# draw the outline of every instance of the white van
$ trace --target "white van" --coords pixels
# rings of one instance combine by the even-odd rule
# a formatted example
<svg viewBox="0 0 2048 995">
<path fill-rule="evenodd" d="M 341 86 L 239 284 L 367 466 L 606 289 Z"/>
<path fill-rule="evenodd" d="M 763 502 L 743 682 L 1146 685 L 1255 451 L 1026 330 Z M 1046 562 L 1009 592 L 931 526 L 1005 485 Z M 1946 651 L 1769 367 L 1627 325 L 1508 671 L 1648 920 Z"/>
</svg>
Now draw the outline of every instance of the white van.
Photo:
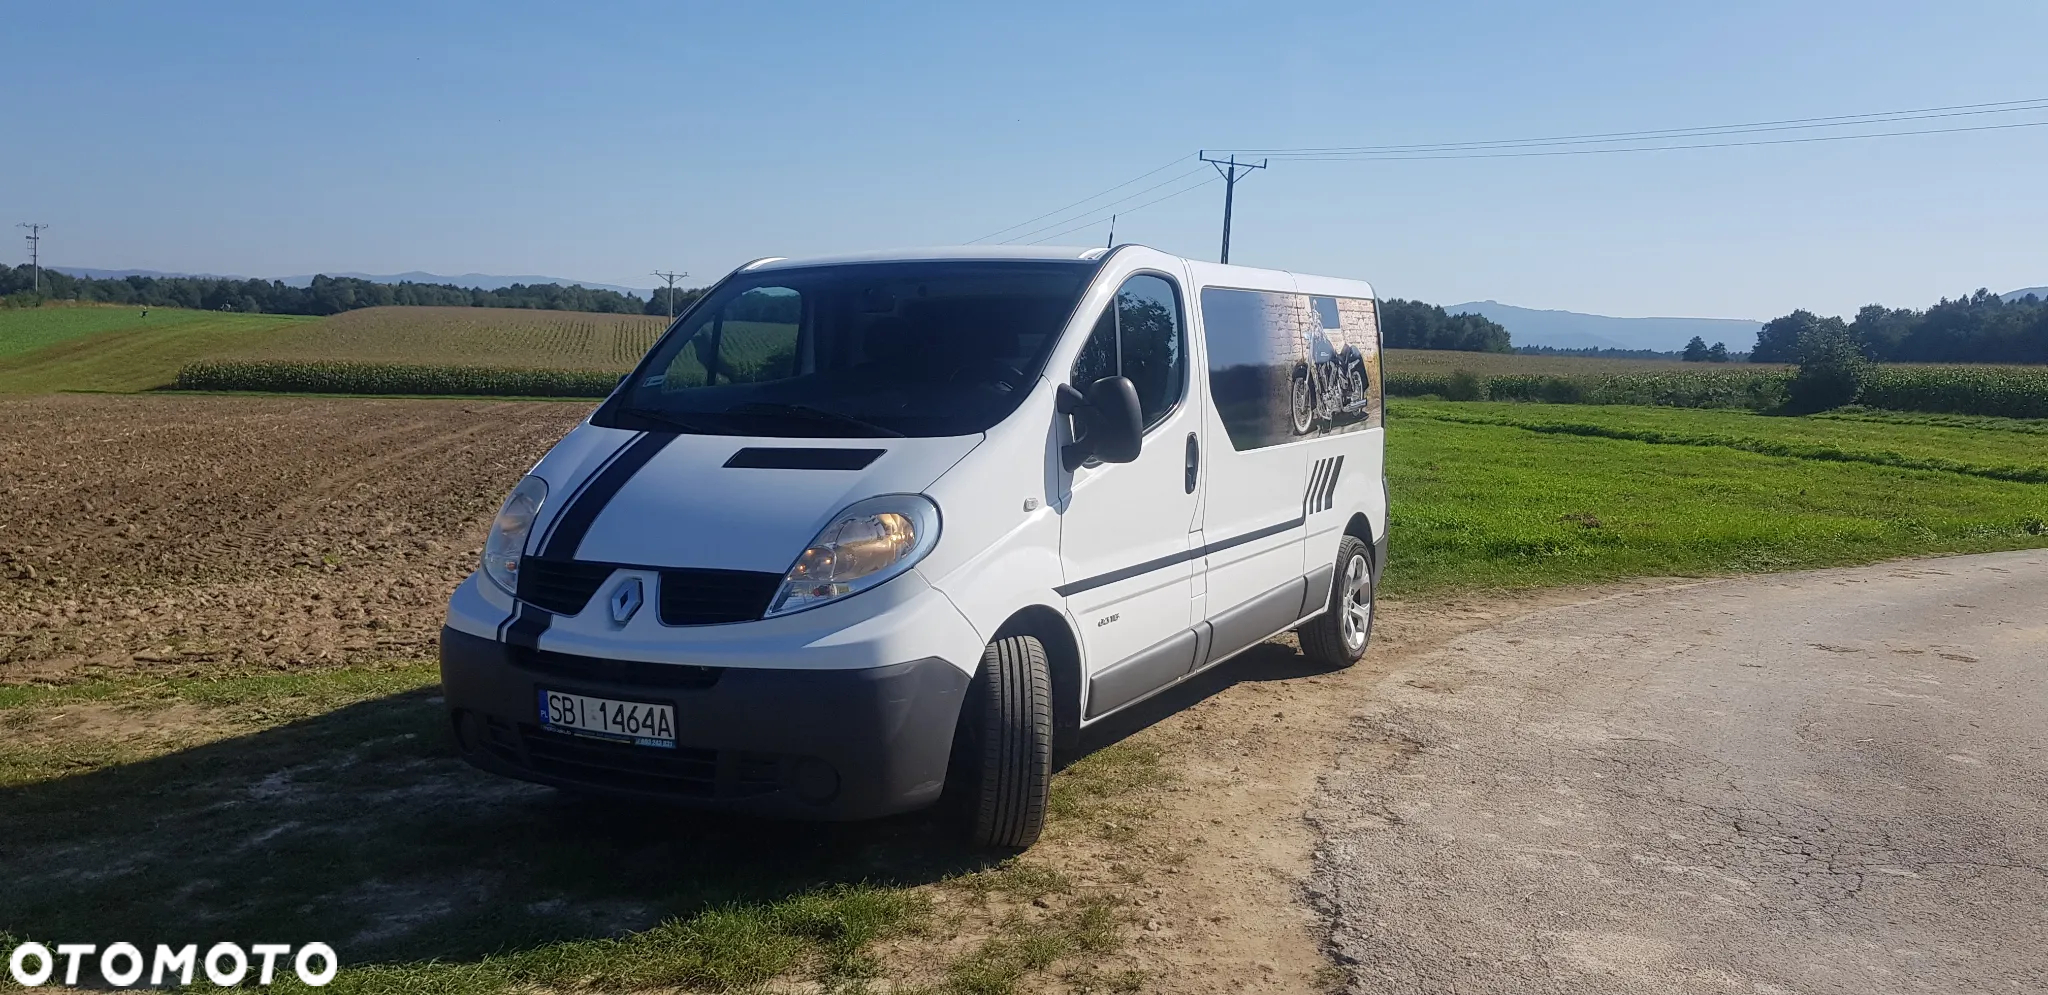
<svg viewBox="0 0 2048 995">
<path fill-rule="evenodd" d="M 1373 292 L 1367 283 L 1200 262 L 1128 244 L 1111 249 L 970 248 L 747 263 L 680 316 L 614 393 L 519 481 L 491 527 L 481 568 L 452 595 L 441 648 L 445 697 L 462 755 L 484 769 L 541 783 L 779 816 L 849 819 L 881 816 L 955 797 L 978 844 L 1028 847 L 1041 831 L 1053 762 L 1089 725 L 1291 628 L 1319 666 L 1347 666 L 1365 651 L 1386 535 L 1381 354 Z"/>
</svg>

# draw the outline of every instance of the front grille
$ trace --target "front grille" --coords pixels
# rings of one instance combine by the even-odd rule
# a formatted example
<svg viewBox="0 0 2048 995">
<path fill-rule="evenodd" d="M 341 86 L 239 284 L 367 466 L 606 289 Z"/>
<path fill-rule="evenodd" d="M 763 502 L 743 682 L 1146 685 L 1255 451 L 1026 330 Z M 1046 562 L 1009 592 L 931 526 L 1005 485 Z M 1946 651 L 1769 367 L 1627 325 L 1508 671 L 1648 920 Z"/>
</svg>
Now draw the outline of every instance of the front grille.
<svg viewBox="0 0 2048 995">
<path fill-rule="evenodd" d="M 699 690 L 712 687 L 723 673 L 723 668 L 702 666 L 617 660 L 514 647 L 510 649 L 513 664 L 529 671 L 568 679 L 650 687 Z"/>
<path fill-rule="evenodd" d="M 712 799 L 755 797 L 781 789 L 784 758 L 775 754 L 682 747 L 671 749 L 606 742 L 544 731 L 532 725 L 519 724 L 517 738 L 525 756 L 525 766 L 539 773 L 594 786 Z M 488 745 L 504 759 L 519 764 L 519 756 L 508 754 L 500 722 Z"/>
<path fill-rule="evenodd" d="M 521 561 L 517 584 L 517 596 L 522 600 L 556 614 L 572 616 L 579 614 L 606 579 L 610 577 L 616 567 L 612 564 L 565 560 L 550 560 L 526 555 Z"/>
<path fill-rule="evenodd" d="M 660 619 L 664 624 L 678 626 L 719 624 L 756 620 L 763 616 L 783 579 L 780 575 L 762 572 L 706 569 L 669 569 L 660 571 L 659 609 Z"/>
</svg>

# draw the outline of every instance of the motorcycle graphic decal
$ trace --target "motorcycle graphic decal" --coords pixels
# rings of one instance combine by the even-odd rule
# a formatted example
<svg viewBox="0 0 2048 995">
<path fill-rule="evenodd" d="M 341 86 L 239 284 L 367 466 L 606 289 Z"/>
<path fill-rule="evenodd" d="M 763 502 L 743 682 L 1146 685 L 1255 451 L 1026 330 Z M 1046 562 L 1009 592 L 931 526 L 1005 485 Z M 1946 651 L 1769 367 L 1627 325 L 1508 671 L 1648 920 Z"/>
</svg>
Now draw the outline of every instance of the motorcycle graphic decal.
<svg viewBox="0 0 2048 995">
<path fill-rule="evenodd" d="M 1375 304 L 1372 300 L 1205 287 L 1201 295 L 1213 398 L 1235 449 L 1241 451 L 1380 426 L 1383 416 L 1383 385 Z"/>
</svg>

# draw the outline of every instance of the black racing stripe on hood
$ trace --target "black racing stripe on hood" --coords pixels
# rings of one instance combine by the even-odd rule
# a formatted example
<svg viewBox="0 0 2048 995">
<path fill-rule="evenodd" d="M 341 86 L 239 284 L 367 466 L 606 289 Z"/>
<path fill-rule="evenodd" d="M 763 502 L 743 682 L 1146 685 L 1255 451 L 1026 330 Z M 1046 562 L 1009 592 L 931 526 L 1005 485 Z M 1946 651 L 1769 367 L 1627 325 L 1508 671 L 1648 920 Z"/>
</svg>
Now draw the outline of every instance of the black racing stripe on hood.
<svg viewBox="0 0 2048 995">
<path fill-rule="evenodd" d="M 537 554 L 556 559 L 574 559 L 578 547 L 601 512 L 632 477 L 678 436 L 674 433 L 648 432 L 628 443 L 615 458 L 597 472 L 586 485 L 575 494 L 561 512 Z"/>
</svg>

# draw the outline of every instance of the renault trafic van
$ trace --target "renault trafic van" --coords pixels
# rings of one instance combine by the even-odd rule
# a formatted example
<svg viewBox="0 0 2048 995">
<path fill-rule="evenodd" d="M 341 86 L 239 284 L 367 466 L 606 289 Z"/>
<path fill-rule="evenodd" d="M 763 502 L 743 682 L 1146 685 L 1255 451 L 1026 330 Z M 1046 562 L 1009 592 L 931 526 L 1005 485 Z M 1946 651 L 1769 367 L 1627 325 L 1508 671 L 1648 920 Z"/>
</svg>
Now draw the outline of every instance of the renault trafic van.
<svg viewBox="0 0 2048 995">
<path fill-rule="evenodd" d="M 1088 726 L 1289 629 L 1317 665 L 1345 667 L 1365 652 L 1386 545 L 1381 348 L 1372 288 L 1362 282 L 1200 262 L 1127 244 L 1111 249 L 970 248 L 747 263 L 719 282 L 671 326 L 612 395 L 517 482 L 489 530 L 481 567 L 453 593 L 440 648 L 446 703 L 462 756 L 483 769 L 546 784 L 777 816 L 856 820 L 956 799 L 971 839 L 986 846 L 1028 847 L 1041 832 L 1053 762 Z"/>
</svg>

